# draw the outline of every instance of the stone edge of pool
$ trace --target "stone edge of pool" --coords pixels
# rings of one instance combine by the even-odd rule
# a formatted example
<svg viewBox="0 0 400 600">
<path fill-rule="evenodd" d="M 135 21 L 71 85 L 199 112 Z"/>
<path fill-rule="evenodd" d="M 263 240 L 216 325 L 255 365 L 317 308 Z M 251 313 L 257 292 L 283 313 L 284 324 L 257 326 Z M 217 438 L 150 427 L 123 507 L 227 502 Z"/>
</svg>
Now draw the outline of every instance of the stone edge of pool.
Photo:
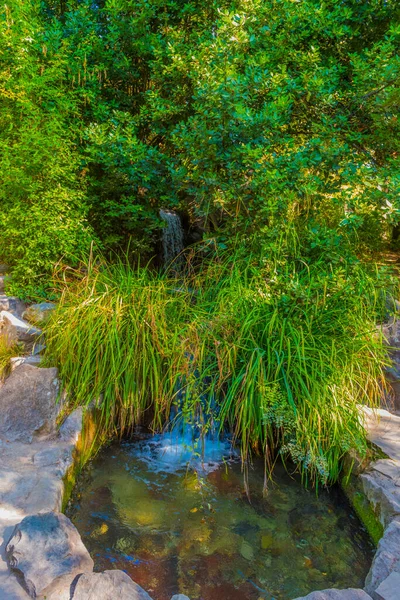
<svg viewBox="0 0 400 600">
<path fill-rule="evenodd" d="M 26 600 L 31 597 L 40 600 L 76 600 L 117 598 L 121 600 L 151 600 L 150 596 L 122 571 L 107 571 L 93 574 L 93 562 L 76 529 L 63 513 L 74 484 L 77 471 L 101 445 L 102 440 L 96 437 L 96 405 L 85 411 L 79 407 L 67 417 L 61 426 L 57 428 L 60 406 L 57 402 L 59 384 L 56 369 L 30 365 L 20 359 L 14 363 L 14 370 L 0 388 L 0 406 L 3 412 L 0 427 L 0 600 Z M 361 416 L 365 421 L 370 441 L 387 456 L 374 461 L 355 476 L 383 531 L 363 589 L 327 590 L 312 592 L 298 600 L 392 600 L 400 598 L 400 417 L 381 409 L 374 411 L 362 407 Z M 173 600 L 186 600 L 187 596 L 177 595 Z"/>
</svg>

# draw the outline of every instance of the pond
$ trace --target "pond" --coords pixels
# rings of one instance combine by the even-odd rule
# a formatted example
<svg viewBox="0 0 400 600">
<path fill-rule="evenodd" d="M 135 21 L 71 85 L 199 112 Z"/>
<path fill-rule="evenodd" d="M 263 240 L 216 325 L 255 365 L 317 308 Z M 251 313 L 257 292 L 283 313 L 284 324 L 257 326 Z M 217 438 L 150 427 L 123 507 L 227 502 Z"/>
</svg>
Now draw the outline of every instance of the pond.
<svg viewBox="0 0 400 600">
<path fill-rule="evenodd" d="M 255 461 L 248 475 L 249 498 L 245 491 L 243 475 L 239 460 L 221 459 L 216 448 L 214 458 L 204 466 L 196 461 L 189 467 L 173 453 L 164 461 L 169 449 L 161 440 L 162 436 L 151 437 L 142 434 L 132 441 L 109 446 L 100 453 L 82 475 L 69 506 L 68 514 L 78 529 L 95 562 L 95 570 L 118 568 L 124 570 L 156 600 L 169 600 L 174 593 L 185 593 L 193 600 L 288 600 L 315 590 L 333 587 L 362 587 L 373 557 L 374 546 L 338 487 L 316 493 L 302 487 L 298 477 L 289 474 L 279 462 L 276 466 L 267 493 L 263 496 L 264 469 L 262 461 Z"/>
</svg>

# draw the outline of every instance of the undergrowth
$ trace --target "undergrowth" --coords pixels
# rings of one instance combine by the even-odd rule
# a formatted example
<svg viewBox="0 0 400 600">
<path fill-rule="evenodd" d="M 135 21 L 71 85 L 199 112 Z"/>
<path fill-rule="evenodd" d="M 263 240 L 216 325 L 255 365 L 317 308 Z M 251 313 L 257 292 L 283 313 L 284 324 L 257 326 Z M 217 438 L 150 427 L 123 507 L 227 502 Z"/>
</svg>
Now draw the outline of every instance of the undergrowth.
<svg viewBox="0 0 400 600">
<path fill-rule="evenodd" d="M 178 403 L 185 418 L 217 410 L 221 429 L 229 429 L 240 446 L 244 464 L 257 452 L 264 453 L 269 472 L 278 453 L 296 462 L 306 481 L 325 484 L 337 480 L 343 454 L 351 448 L 365 454 L 366 439 L 357 408 L 358 403 L 377 404 L 384 385 L 383 369 L 386 359 L 385 347 L 376 326 L 384 305 L 379 273 L 356 262 L 327 262 L 322 259 L 310 265 L 296 259 L 263 261 L 249 254 L 245 257 L 214 256 L 212 260 L 204 260 L 195 268 L 189 263 L 187 271 L 179 277 L 157 273 L 148 268 L 133 268 L 119 259 L 111 265 L 100 259 L 92 260 L 86 270 L 64 273 L 60 303 L 47 327 L 47 361 L 59 367 L 71 408 L 100 398 L 105 424 L 112 436 L 124 433 L 140 422 L 150 423 L 154 430 L 160 430 L 169 418 L 172 406 Z"/>
</svg>

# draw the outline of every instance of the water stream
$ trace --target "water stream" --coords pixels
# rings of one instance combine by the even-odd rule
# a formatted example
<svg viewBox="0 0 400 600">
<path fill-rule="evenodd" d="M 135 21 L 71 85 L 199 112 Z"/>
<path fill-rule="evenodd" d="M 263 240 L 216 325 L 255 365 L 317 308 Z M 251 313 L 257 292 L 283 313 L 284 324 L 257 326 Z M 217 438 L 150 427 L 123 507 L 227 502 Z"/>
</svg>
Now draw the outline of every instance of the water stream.
<svg viewBox="0 0 400 600">
<path fill-rule="evenodd" d="M 160 217 L 166 224 L 163 230 L 162 238 L 163 250 L 163 256 L 164 264 L 168 267 L 173 261 L 175 267 L 179 267 L 181 260 L 180 255 L 184 248 L 184 234 L 181 220 L 179 215 L 172 211 L 160 210 Z"/>
<path fill-rule="evenodd" d="M 227 443 L 212 439 L 201 449 L 190 433 L 177 437 L 177 431 L 155 436 L 145 433 L 137 434 L 134 440 L 105 448 L 82 475 L 69 509 L 69 514 L 79 531 L 95 562 L 95 570 L 122 568 L 156 600 L 169 600 L 174 593 L 185 593 L 193 600 L 287 600 L 304 595 L 313 590 L 334 587 L 362 587 L 372 559 L 373 546 L 365 531 L 338 488 L 322 491 L 317 497 L 314 491 L 306 491 L 297 477 L 289 475 L 281 464 L 277 464 L 266 497 L 262 494 L 264 474 L 262 461 L 255 461 L 249 472 L 250 501 L 245 492 L 240 462 Z"/>
</svg>

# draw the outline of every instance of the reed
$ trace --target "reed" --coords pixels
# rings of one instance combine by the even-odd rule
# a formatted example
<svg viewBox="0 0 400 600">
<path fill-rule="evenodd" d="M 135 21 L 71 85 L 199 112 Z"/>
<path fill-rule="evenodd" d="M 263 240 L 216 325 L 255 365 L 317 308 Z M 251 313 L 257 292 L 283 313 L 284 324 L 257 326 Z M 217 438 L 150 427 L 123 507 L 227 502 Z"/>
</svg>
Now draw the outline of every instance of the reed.
<svg viewBox="0 0 400 600">
<path fill-rule="evenodd" d="M 60 302 L 47 327 L 47 362 L 58 365 L 71 408 L 100 398 L 105 426 L 113 436 L 127 432 L 138 423 L 147 422 L 156 430 L 161 429 L 169 417 L 172 405 L 178 403 L 186 419 L 190 419 L 194 413 L 218 408 L 221 428 L 228 428 L 240 446 L 244 464 L 257 452 L 264 453 L 269 473 L 277 453 L 294 461 L 307 481 L 327 483 L 337 479 L 343 454 L 352 447 L 362 454 L 366 451 L 366 437 L 359 415 L 358 404 L 377 405 L 384 386 L 383 367 L 387 359 L 384 343 L 375 325 L 385 305 L 378 272 L 358 264 L 316 262 L 310 266 L 298 260 L 261 260 L 251 255 L 245 256 L 215 256 L 194 269 L 190 267 L 178 280 L 167 273 L 156 273 L 149 268 L 133 268 L 121 259 L 109 264 L 102 260 L 91 261 L 84 273 L 75 273 L 62 288 Z"/>
</svg>

